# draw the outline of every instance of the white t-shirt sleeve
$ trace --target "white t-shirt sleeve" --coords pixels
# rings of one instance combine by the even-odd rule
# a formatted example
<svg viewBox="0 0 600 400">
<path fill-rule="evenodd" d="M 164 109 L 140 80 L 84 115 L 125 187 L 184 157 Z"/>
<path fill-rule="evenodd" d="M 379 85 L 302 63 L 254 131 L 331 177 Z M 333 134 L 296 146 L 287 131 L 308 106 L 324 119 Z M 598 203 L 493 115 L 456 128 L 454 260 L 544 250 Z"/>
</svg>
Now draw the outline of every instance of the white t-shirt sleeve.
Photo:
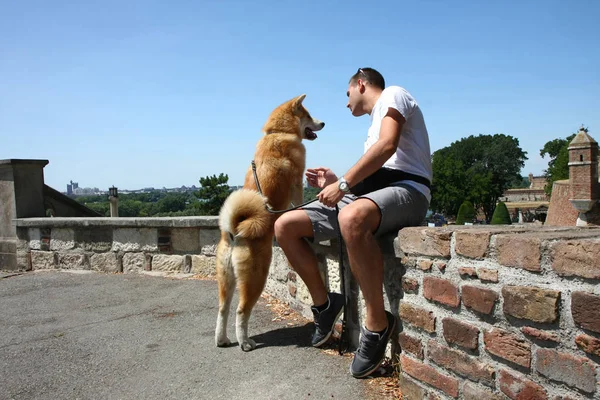
<svg viewBox="0 0 600 400">
<path fill-rule="evenodd" d="M 383 91 L 381 97 L 381 108 L 383 115 L 387 114 L 387 110 L 390 108 L 393 108 L 400 112 L 406 121 L 411 117 L 415 107 L 415 103 L 413 99 L 403 90 L 399 87 L 391 87 L 387 90 Z"/>
</svg>

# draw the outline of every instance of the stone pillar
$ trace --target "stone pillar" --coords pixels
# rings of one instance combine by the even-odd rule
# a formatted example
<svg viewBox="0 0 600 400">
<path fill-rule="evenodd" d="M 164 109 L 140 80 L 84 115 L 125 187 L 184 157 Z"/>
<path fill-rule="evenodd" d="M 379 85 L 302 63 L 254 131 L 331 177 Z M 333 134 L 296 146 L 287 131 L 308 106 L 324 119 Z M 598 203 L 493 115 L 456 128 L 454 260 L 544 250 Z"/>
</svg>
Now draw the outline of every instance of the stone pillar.
<svg viewBox="0 0 600 400">
<path fill-rule="evenodd" d="M 17 241 L 16 218 L 39 217 L 45 217 L 44 202 L 44 184 L 43 167 L 48 164 L 48 160 L 5 159 L 0 161 L 0 270 L 14 270 L 19 269 L 17 264 L 16 249 Z"/>
<path fill-rule="evenodd" d="M 579 213 L 576 226 L 586 226 L 587 222 L 586 213 L 592 209 L 600 196 L 600 186 L 598 180 L 598 144 L 587 132 L 587 130 L 582 128 L 575 137 L 568 147 L 569 155 L 569 165 L 570 196 L 569 200 Z"/>
</svg>

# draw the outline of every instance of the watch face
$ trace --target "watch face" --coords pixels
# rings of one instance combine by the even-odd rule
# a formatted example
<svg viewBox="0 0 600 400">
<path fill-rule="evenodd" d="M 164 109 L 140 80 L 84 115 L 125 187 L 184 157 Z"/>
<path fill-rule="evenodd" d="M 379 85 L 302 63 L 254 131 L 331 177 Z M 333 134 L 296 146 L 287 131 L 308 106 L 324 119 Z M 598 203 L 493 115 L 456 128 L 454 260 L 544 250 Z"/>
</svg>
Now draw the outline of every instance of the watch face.
<svg viewBox="0 0 600 400">
<path fill-rule="evenodd" d="M 348 191 L 348 184 L 345 182 L 341 182 L 339 186 L 340 190 L 345 191 L 345 192 Z"/>
</svg>

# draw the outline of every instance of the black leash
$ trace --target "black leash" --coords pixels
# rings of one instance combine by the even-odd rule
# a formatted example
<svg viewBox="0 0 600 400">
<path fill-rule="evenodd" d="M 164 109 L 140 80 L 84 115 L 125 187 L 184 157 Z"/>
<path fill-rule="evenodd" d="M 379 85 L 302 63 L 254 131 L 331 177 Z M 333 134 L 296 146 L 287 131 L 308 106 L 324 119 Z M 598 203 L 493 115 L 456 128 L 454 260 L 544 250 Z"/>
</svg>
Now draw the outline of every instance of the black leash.
<svg viewBox="0 0 600 400">
<path fill-rule="evenodd" d="M 341 234 L 341 230 L 338 226 L 339 256 L 340 279 L 341 293 L 344 298 L 342 325 L 342 329 L 338 345 L 338 351 L 339 355 L 343 355 L 344 351 L 348 348 L 347 344 L 346 319 L 347 314 L 345 284 L 345 269 L 343 261 L 343 239 Z M 300 208 L 319 199 L 315 198 L 300 205 L 284 210 L 274 210 L 267 204 L 264 205 L 269 213 L 283 213 Z M 260 195 L 263 195 L 257 175 L 255 161 L 252 160 L 251 164 L 257 190 Z M 338 219 L 339 213 L 339 208 L 336 203 L 336 219 Z"/>
</svg>

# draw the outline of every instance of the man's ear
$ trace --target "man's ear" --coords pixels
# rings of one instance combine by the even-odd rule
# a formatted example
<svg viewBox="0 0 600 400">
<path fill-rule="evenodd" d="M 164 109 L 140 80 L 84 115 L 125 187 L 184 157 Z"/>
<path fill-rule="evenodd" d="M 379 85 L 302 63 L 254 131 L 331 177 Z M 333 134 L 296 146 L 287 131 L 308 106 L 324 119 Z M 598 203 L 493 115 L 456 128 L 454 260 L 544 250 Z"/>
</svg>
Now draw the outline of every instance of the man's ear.
<svg viewBox="0 0 600 400">
<path fill-rule="evenodd" d="M 302 103 L 306 96 L 306 94 L 303 94 L 294 99 L 293 105 L 294 111 L 299 110 L 302 105 Z"/>
<path fill-rule="evenodd" d="M 366 89 L 366 84 L 362 79 L 358 79 L 357 82 L 358 89 L 361 94 L 365 94 L 364 93 Z"/>
</svg>

